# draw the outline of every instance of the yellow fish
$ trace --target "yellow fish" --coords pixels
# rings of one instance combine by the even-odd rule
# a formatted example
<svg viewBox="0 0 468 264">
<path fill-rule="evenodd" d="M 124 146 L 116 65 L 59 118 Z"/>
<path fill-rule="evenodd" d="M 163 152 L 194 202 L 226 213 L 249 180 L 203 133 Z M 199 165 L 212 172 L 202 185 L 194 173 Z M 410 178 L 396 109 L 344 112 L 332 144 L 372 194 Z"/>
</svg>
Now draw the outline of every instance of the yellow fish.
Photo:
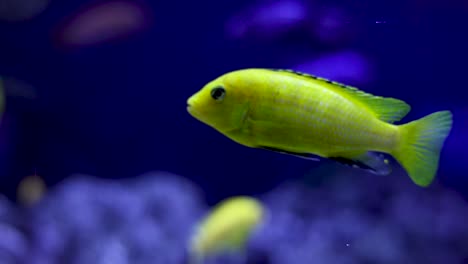
<svg viewBox="0 0 468 264">
<path fill-rule="evenodd" d="M 437 171 L 441 149 L 452 127 L 452 115 L 450 111 L 439 111 L 414 121 L 399 126 L 392 123 L 403 118 L 410 110 L 410 106 L 401 100 L 377 96 L 362 91 L 356 88 L 304 73 L 287 70 L 255 69 L 244 69 L 227 73 L 206 84 L 203 88 L 188 99 L 187 110 L 192 116 L 240 144 L 254 148 L 261 148 L 313 159 L 330 159 L 353 166 L 369 170 L 377 174 L 388 174 L 392 171 L 389 162 L 378 152 L 390 154 L 401 164 L 415 184 L 425 187 L 432 182 Z"/>
<path fill-rule="evenodd" d="M 205 258 L 219 253 L 230 252 L 242 253 L 245 248 L 248 239 L 254 230 L 261 224 L 267 213 L 260 201 L 248 196 L 235 196 L 220 202 L 203 220 L 196 228 L 196 232 L 190 241 L 189 247 L 190 255 L 190 263 L 202 263 Z"/>
</svg>

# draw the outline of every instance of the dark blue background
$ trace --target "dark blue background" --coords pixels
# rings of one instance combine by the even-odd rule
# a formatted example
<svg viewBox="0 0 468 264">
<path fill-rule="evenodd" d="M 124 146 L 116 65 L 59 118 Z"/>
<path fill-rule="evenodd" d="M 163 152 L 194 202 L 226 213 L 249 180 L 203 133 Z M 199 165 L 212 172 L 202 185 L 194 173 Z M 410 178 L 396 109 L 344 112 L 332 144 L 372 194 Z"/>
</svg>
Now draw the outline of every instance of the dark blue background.
<svg viewBox="0 0 468 264">
<path fill-rule="evenodd" d="M 306 37 L 300 34 L 292 34 L 280 41 L 261 42 L 254 39 L 235 40 L 227 38 L 224 25 L 227 19 L 248 5 L 251 1 L 146 1 L 152 15 L 150 27 L 145 31 L 122 40 L 84 48 L 69 50 L 58 47 L 54 41 L 54 31 L 59 23 L 86 1 L 55 1 L 38 17 L 24 22 L 0 24 L 0 74 L 25 80 L 37 90 L 37 99 L 8 98 L 6 117 L 10 137 L 4 151 L 0 182 L 0 191 L 14 198 L 18 181 L 37 170 L 50 186 L 76 172 L 111 178 L 122 178 L 135 176 L 151 170 L 166 170 L 192 178 L 206 190 L 210 203 L 234 194 L 251 194 L 265 191 L 286 178 L 299 177 L 318 164 L 292 157 L 244 147 L 233 142 L 194 119 L 186 111 L 186 99 L 198 90 L 207 82 L 228 71 L 249 67 L 264 67 L 287 68 L 285 54 L 307 55 L 329 51 L 330 47 L 314 42 L 302 46 Z M 468 192 L 468 167 L 465 153 L 468 129 L 467 67 L 468 55 L 468 5 L 460 1 L 334 1 L 337 5 L 346 8 L 352 16 L 358 36 L 345 45 L 374 59 L 378 75 L 372 85 L 359 87 L 378 95 L 395 97 L 407 101 L 412 107 L 412 112 L 402 121 L 409 121 L 439 110 L 450 109 L 454 114 L 454 126 L 443 150 L 438 178 L 443 184 Z M 374 23 L 380 19 L 387 21 L 384 25 Z"/>
</svg>

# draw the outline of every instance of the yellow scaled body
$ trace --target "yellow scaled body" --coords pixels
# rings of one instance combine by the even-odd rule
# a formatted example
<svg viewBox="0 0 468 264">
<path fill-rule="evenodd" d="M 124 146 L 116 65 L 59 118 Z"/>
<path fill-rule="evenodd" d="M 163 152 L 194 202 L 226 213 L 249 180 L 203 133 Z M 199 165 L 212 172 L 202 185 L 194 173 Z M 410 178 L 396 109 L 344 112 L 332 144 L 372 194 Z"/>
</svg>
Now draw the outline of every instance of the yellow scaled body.
<svg viewBox="0 0 468 264">
<path fill-rule="evenodd" d="M 394 125 L 393 122 L 398 121 L 410 111 L 410 106 L 401 100 L 376 96 L 366 93 L 355 88 L 310 75 L 286 70 L 246 69 L 231 72 L 221 76 L 209 83 L 198 92 L 188 99 L 188 110 L 191 115 L 237 142 L 246 146 L 267 149 L 303 157 L 317 156 L 336 160 L 357 167 L 368 169 L 379 174 L 388 174 L 391 170 L 387 161 L 373 152 L 389 153 L 404 167 L 414 182 L 421 186 L 427 186 L 432 182 L 438 166 L 440 151 L 452 125 L 452 114 L 448 111 L 441 111 L 404 125 Z"/>
<path fill-rule="evenodd" d="M 265 216 L 266 212 L 260 201 L 248 196 L 236 196 L 227 199 L 219 203 L 203 220 L 196 228 L 196 232 L 192 238 L 189 247 L 191 255 L 191 263 L 202 263 L 206 257 L 228 251 L 242 254 L 248 239 L 253 230 L 261 223 Z"/>
</svg>

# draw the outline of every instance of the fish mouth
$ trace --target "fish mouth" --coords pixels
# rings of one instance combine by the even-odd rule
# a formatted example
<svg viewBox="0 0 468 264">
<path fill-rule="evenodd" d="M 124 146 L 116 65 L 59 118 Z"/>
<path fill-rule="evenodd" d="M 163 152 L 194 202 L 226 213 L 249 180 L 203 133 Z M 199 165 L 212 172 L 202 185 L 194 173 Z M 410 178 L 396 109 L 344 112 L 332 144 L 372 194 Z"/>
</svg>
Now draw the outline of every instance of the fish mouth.
<svg viewBox="0 0 468 264">
<path fill-rule="evenodd" d="M 196 112 L 191 104 L 187 103 L 186 109 L 188 113 L 192 115 L 193 116 L 197 115 L 196 114 Z"/>
<path fill-rule="evenodd" d="M 186 105 L 187 112 L 188 110 L 190 113 L 190 109 L 194 106 L 191 106 L 194 104 L 191 104 L 192 101 L 192 97 L 191 97 L 187 99 L 186 103 L 187 107 Z"/>
<path fill-rule="evenodd" d="M 187 110 L 191 109 L 193 105 L 193 104 L 190 103 L 194 100 L 192 98 L 194 97 L 191 97 L 187 99 L 186 103 L 187 107 L 186 105 Z"/>
<path fill-rule="evenodd" d="M 194 102 L 194 98 L 193 96 L 189 98 L 188 99 L 186 102 L 186 109 L 189 114 L 196 118 L 199 116 L 200 116 L 199 110 L 200 110 L 196 102 L 195 100 Z"/>
</svg>

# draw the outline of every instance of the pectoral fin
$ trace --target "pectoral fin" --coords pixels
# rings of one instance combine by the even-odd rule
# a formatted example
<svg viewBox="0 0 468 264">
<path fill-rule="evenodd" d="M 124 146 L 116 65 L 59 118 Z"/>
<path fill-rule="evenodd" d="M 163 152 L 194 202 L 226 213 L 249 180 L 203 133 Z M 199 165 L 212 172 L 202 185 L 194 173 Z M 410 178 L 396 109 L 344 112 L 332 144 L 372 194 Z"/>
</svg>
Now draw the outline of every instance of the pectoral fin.
<svg viewBox="0 0 468 264">
<path fill-rule="evenodd" d="M 329 159 L 354 168 L 364 169 L 374 174 L 381 175 L 387 175 L 391 173 L 392 169 L 388 159 L 382 154 L 377 153 L 373 152 L 366 152 L 364 153 L 345 153 L 327 158 Z"/>
<path fill-rule="evenodd" d="M 304 153 L 292 152 L 276 148 L 264 146 L 259 146 L 258 148 L 264 149 L 267 150 L 272 151 L 283 154 L 286 154 L 310 160 L 319 161 L 321 160 L 321 157 L 313 154 L 308 153 Z"/>
</svg>

